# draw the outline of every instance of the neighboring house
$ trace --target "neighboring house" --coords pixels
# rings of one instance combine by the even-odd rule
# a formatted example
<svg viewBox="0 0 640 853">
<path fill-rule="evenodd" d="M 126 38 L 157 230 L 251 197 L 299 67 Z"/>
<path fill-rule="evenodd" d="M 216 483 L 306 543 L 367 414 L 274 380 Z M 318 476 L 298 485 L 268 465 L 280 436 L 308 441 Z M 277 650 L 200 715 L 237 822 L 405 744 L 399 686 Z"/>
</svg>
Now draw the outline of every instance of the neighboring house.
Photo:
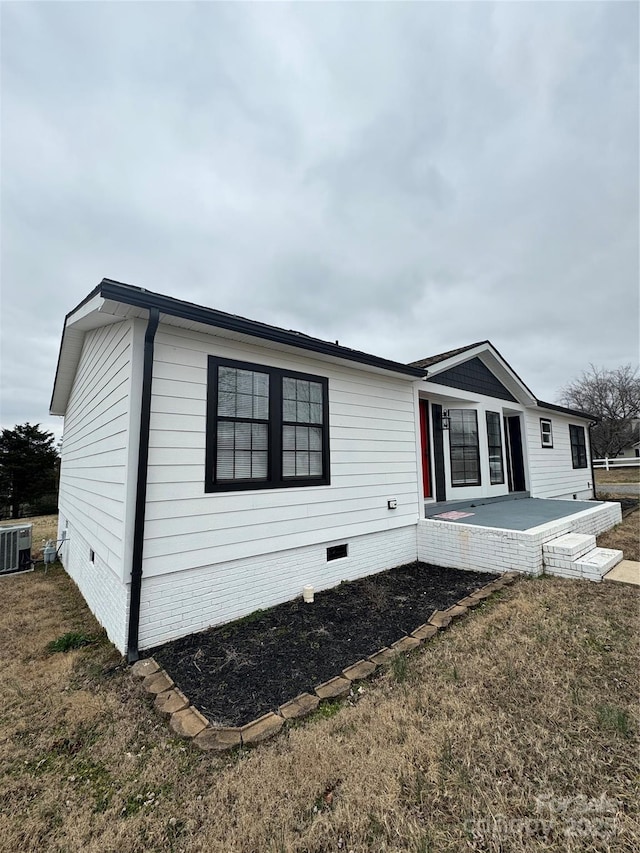
<svg viewBox="0 0 640 853">
<path fill-rule="evenodd" d="M 632 434 L 631 441 L 617 454 L 617 458 L 640 458 L 640 442 L 639 438 L 640 434 L 640 418 L 633 418 L 631 422 L 632 430 Z"/>
<path fill-rule="evenodd" d="M 620 458 L 631 459 L 640 457 L 640 441 L 635 441 L 624 448 L 619 452 L 615 458 Z"/>
<path fill-rule="evenodd" d="M 320 589 L 417 559 L 418 526 L 426 525 L 424 508 L 436 502 L 527 493 L 542 497 L 587 498 L 593 495 L 587 415 L 538 401 L 489 342 L 478 343 L 410 366 L 105 279 L 66 317 L 50 411 L 64 417 L 59 506 L 63 563 L 115 645 L 135 661 L 140 650 L 296 597 L 306 583 Z"/>
</svg>

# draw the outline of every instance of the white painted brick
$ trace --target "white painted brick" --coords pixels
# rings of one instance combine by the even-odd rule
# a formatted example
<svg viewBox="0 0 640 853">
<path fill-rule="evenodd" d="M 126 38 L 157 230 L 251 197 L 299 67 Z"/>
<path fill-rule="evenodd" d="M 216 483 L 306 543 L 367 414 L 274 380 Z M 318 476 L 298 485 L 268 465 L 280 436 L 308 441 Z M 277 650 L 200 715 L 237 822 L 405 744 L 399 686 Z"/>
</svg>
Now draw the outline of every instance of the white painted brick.
<svg viewBox="0 0 640 853">
<path fill-rule="evenodd" d="M 326 548 L 339 542 L 332 541 L 253 558 L 155 577 L 143 578 L 142 601 L 146 603 L 145 614 L 150 612 L 159 618 L 141 621 L 140 648 L 150 648 L 166 641 L 244 616 L 253 611 L 266 608 L 300 596 L 305 583 L 313 585 L 317 591 L 335 586 L 343 580 L 351 580 L 391 568 L 416 559 L 416 525 L 342 540 L 349 545 L 349 557 L 326 562 Z"/>
<path fill-rule="evenodd" d="M 543 544 L 543 555 L 564 556 L 574 559 L 586 553 L 595 547 L 595 536 L 591 535 L 576 533 L 568 533 Z"/>
<path fill-rule="evenodd" d="M 92 564 L 89 559 L 91 546 L 74 526 L 67 514 L 67 540 L 61 551 L 60 556 L 66 571 L 78 586 L 88 605 L 98 621 L 105 629 L 110 639 L 121 652 L 125 651 L 128 622 L 129 600 L 129 589 L 119 579 L 104 561 L 99 551 L 95 549 L 95 558 Z"/>
<path fill-rule="evenodd" d="M 596 548 L 576 562 L 576 565 L 584 575 L 601 579 L 603 575 L 623 559 L 623 552 L 615 549 Z"/>
</svg>

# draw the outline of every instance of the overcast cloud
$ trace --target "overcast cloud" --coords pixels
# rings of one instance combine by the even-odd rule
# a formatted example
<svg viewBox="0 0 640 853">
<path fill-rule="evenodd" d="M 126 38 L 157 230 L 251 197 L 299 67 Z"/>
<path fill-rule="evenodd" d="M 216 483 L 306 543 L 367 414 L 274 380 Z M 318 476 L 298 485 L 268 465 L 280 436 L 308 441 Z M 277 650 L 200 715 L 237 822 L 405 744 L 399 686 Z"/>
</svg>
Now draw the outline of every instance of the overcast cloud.
<svg viewBox="0 0 640 853">
<path fill-rule="evenodd" d="M 407 362 L 488 337 L 538 396 L 550 400 L 590 362 L 611 367 L 638 359 L 638 163 L 638 3 L 365 4 L 63 3 L 4 2 L 2 9 L 2 145 L 1 206 L 2 426 L 35 421 L 60 434 L 62 421 L 47 415 L 64 316 L 105 276 Z"/>
</svg>

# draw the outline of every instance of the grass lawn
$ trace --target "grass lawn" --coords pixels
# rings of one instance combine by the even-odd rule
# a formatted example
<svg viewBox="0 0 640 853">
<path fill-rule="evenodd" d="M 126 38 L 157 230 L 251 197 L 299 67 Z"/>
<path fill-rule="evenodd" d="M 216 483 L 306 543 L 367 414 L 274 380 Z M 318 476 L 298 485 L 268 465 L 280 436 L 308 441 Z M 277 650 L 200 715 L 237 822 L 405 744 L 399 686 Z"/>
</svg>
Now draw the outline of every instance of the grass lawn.
<svg viewBox="0 0 640 853">
<path fill-rule="evenodd" d="M 603 484 L 632 483 L 640 483 L 640 465 L 633 467 L 629 467 L 606 470 L 604 469 L 595 469 L 595 478 L 597 487 Z"/>
<path fill-rule="evenodd" d="M 630 560 L 640 561 L 640 510 L 637 508 L 625 516 L 623 523 L 604 533 L 597 537 L 597 544 L 599 547 L 623 550 L 624 558 Z"/>
<path fill-rule="evenodd" d="M 4 605 L 0 619 L 0 673 L 4 687 L 0 744 L 0 850 L 97 852 L 196 851 L 211 853 L 297 853 L 421 851 L 634 851 L 640 848 L 640 829 L 637 821 L 638 739 L 638 590 L 627 586 L 552 579 L 520 580 L 370 682 L 353 699 L 322 706 L 316 714 L 254 750 L 241 750 L 222 756 L 203 753 L 174 737 L 100 631 L 71 581 L 60 568 L 1 578 Z M 48 644 L 70 632 L 94 643 L 64 652 L 48 651 Z"/>
</svg>

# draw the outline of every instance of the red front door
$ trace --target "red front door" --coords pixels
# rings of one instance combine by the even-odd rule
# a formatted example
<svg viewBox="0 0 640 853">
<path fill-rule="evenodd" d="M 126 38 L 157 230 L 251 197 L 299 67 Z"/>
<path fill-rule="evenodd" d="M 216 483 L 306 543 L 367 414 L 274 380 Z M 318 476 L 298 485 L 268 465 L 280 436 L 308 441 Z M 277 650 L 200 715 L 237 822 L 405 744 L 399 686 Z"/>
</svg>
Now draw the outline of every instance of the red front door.
<svg viewBox="0 0 640 853">
<path fill-rule="evenodd" d="M 423 475 L 424 498 L 429 498 L 432 496 L 431 475 L 429 433 L 429 405 L 428 401 L 420 400 L 420 420 L 421 448 Z"/>
</svg>

